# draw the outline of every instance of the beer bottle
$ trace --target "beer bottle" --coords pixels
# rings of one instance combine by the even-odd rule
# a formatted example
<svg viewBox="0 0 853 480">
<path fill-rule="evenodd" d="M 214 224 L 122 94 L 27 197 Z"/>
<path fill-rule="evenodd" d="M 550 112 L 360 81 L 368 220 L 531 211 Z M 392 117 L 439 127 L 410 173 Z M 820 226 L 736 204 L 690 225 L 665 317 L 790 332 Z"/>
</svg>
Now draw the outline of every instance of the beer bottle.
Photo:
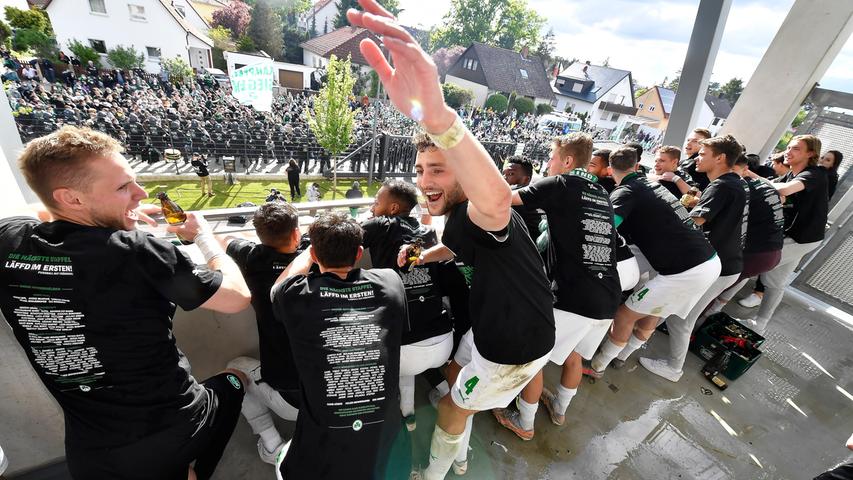
<svg viewBox="0 0 853 480">
<path fill-rule="evenodd" d="M 409 264 L 408 270 L 412 271 L 416 265 L 423 250 L 423 239 L 417 238 L 414 243 L 409 246 L 407 252 L 407 260 Z"/>
<path fill-rule="evenodd" d="M 171 225 L 179 225 L 187 221 L 187 216 L 181 207 L 177 203 L 170 199 L 165 192 L 160 192 L 156 195 L 161 203 L 162 212 L 167 223 Z M 182 244 L 187 245 L 192 244 L 193 242 L 185 240 L 178 235 L 176 235 Z"/>
<path fill-rule="evenodd" d="M 722 373 L 727 367 L 731 356 L 731 352 L 727 350 L 722 350 L 715 355 L 711 360 L 706 363 L 702 370 L 703 375 L 721 391 L 726 389 L 728 385 L 722 377 Z"/>
</svg>

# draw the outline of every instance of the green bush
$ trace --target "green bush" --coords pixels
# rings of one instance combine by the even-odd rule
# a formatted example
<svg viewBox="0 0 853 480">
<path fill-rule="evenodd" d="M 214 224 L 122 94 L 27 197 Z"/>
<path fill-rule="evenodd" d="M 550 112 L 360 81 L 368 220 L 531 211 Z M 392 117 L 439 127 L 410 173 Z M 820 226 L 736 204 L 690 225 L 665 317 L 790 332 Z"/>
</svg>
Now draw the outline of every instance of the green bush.
<svg viewBox="0 0 853 480">
<path fill-rule="evenodd" d="M 238 51 L 243 52 L 254 52 L 258 50 L 254 41 L 250 36 L 244 35 L 237 40 L 237 45 Z"/>
<path fill-rule="evenodd" d="M 469 104 L 473 98 L 473 93 L 471 90 L 465 89 L 457 85 L 448 83 L 442 84 L 442 89 L 445 101 L 451 108 L 457 109 L 464 105 Z"/>
<path fill-rule="evenodd" d="M 542 115 L 547 114 L 553 112 L 553 108 L 550 104 L 541 103 L 536 105 L 536 114 L 538 115 Z"/>
<path fill-rule="evenodd" d="M 87 65 L 88 61 L 92 61 L 96 67 L 100 68 L 100 62 L 101 58 L 99 53 L 90 46 L 83 43 L 75 39 L 73 39 L 68 41 L 68 46 L 73 55 L 78 59 L 83 66 Z"/>
<path fill-rule="evenodd" d="M 525 115 L 531 113 L 535 111 L 535 106 L 533 100 L 525 97 L 517 97 L 514 103 L 514 109 L 518 115 Z"/>
<path fill-rule="evenodd" d="M 111 65 L 115 68 L 122 70 L 131 70 L 134 68 L 140 68 L 144 65 L 145 57 L 143 53 L 137 51 L 133 46 L 127 47 L 119 45 L 114 48 L 107 51 L 107 57 Z"/>
<path fill-rule="evenodd" d="M 488 97 L 484 105 L 484 108 L 493 110 L 494 112 L 499 113 L 506 111 L 508 104 L 508 98 L 501 94 L 497 93 Z"/>
<path fill-rule="evenodd" d="M 10 27 L 4 22 L 0 19 L 0 42 L 8 48 L 10 46 L 8 42 L 12 36 L 12 31 Z"/>
<path fill-rule="evenodd" d="M 171 59 L 163 59 L 161 62 L 161 67 L 169 73 L 169 81 L 176 85 L 182 84 L 192 79 L 193 71 L 189 64 L 183 59 L 179 57 L 176 57 Z"/>
<path fill-rule="evenodd" d="M 47 35 L 51 34 L 51 26 L 48 18 L 45 12 L 35 9 L 24 10 L 9 6 L 5 6 L 4 9 L 5 16 L 8 21 L 10 26 L 15 29 L 26 29 L 35 30 Z"/>
</svg>

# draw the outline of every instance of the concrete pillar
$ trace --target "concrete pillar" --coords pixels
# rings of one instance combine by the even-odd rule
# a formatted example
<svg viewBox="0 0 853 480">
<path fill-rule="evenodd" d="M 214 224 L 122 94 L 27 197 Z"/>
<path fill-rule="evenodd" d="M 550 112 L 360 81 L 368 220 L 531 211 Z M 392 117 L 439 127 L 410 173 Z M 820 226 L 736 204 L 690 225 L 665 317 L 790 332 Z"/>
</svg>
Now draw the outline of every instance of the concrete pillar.
<svg viewBox="0 0 853 480">
<path fill-rule="evenodd" d="M 681 146 L 689 133 L 697 124 L 707 90 L 708 83 L 715 63 L 732 0 L 701 0 L 682 69 L 678 89 L 664 138 L 662 144 Z"/>
<path fill-rule="evenodd" d="M 808 95 L 827 70 L 853 31 L 853 0 L 796 0 L 786 18 L 719 134 L 731 134 L 747 146 L 747 151 L 758 153 L 763 159 L 768 156 L 788 127 Z"/>
<path fill-rule="evenodd" d="M 4 192 L 3 203 L 8 207 L 15 207 L 28 203 L 38 202 L 39 200 L 26 183 L 17 165 L 17 159 L 23 147 L 11 110 L 8 99 L 4 89 L 0 87 L 0 156 L 4 157 L 0 159 L 0 191 Z"/>
</svg>

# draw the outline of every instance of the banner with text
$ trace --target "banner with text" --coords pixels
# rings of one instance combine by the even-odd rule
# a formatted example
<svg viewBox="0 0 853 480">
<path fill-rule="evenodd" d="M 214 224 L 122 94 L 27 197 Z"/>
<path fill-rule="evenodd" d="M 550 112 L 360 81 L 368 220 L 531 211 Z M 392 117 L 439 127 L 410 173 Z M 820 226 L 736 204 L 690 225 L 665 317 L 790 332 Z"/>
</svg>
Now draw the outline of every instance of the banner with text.
<svg viewBox="0 0 853 480">
<path fill-rule="evenodd" d="M 230 77 L 233 95 L 241 104 L 250 105 L 257 110 L 267 112 L 271 111 L 273 95 L 273 87 L 275 75 L 275 69 L 272 62 L 265 62 L 242 67 L 231 72 Z"/>
</svg>

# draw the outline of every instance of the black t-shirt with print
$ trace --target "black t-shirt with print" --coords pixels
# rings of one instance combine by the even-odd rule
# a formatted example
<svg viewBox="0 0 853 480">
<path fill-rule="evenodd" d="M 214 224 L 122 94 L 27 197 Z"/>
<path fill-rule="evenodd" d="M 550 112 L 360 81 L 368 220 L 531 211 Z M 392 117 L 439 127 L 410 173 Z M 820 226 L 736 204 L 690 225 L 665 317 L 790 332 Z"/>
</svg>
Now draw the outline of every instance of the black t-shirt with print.
<svg viewBox="0 0 853 480">
<path fill-rule="evenodd" d="M 280 469 L 285 478 L 386 478 L 384 473 L 392 445 L 401 428 L 398 392 L 401 335 L 406 315 L 405 288 L 396 272 L 385 269 L 353 269 L 344 280 L 333 273 L 312 273 L 290 277 L 274 288 L 271 295 L 275 316 L 287 329 L 300 379 L 301 407 L 292 441 Z"/>
<path fill-rule="evenodd" d="M 196 169 L 196 174 L 200 177 L 204 177 L 209 176 L 208 162 L 195 159 L 190 163 Z"/>
<path fill-rule="evenodd" d="M 299 377 L 294 363 L 287 332 L 283 325 L 274 318 L 269 291 L 281 273 L 302 250 L 292 253 L 281 253 L 270 247 L 247 240 L 235 239 L 229 243 L 226 251 L 239 267 L 252 294 L 251 302 L 254 309 L 258 328 L 262 380 L 277 390 L 297 390 L 299 383 Z"/>
<path fill-rule="evenodd" d="M 743 178 L 750 190 L 749 210 L 747 234 L 744 252 L 753 253 L 776 251 L 781 249 L 783 245 L 784 215 L 779 193 L 772 185 L 759 179 Z"/>
<path fill-rule="evenodd" d="M 698 154 L 694 154 L 682 161 L 679 167 L 690 176 L 695 186 L 702 192 L 709 185 L 710 181 L 706 173 L 697 171 L 696 166 Z"/>
<path fill-rule="evenodd" d="M 616 184 L 614 178 L 607 176 L 609 177 L 598 177 L 598 184 L 602 186 L 606 190 L 608 194 L 612 192 L 616 187 Z"/>
<path fill-rule="evenodd" d="M 539 226 L 543 218 L 543 213 L 541 210 L 524 205 L 513 205 L 512 209 L 516 211 L 521 217 L 530 237 L 535 243 L 540 234 Z M 513 190 L 519 190 L 526 187 L 513 186 Z"/>
<path fill-rule="evenodd" d="M 658 180 L 658 182 L 671 193 L 675 197 L 680 199 L 683 195 L 678 187 L 678 183 L 664 180 Z M 690 187 L 695 186 L 695 182 L 693 182 L 691 175 L 682 169 L 678 169 L 673 173 L 686 182 Z"/>
<path fill-rule="evenodd" d="M 550 239 L 555 248 L 556 262 L 553 268 L 555 284 L 556 308 L 589 318 L 598 319 L 611 319 L 617 310 L 621 293 L 620 283 L 616 266 L 615 251 L 618 245 L 613 218 L 613 211 L 606 191 L 596 183 L 597 178 L 581 169 L 575 169 L 567 174 L 548 177 L 520 191 L 519 195 L 526 206 L 543 209 L 548 219 Z"/>
<path fill-rule="evenodd" d="M 632 173 L 625 177 L 610 196 L 616 218 L 619 233 L 638 247 L 654 269 L 660 274 L 667 275 L 681 273 L 710 259 L 716 252 L 690 217 L 686 209 L 681 205 L 680 200 L 667 191 L 663 186 L 635 173 Z"/>
<path fill-rule="evenodd" d="M 743 251 L 747 233 L 749 209 L 749 188 L 737 173 L 728 172 L 713 180 L 703 192 L 699 201 L 690 213 L 691 217 L 696 218 L 701 217 L 706 220 L 701 228 L 720 257 L 722 276 L 739 274 L 743 269 Z"/>
<path fill-rule="evenodd" d="M 421 224 L 413 217 L 393 217 L 381 216 L 372 218 L 363 223 L 363 246 L 369 250 L 373 268 L 388 268 L 398 272 L 405 287 L 408 306 L 408 320 L 402 336 L 402 344 L 407 345 L 450 332 L 452 328 L 450 317 L 443 304 L 442 296 L 452 294 L 443 288 L 446 275 L 461 275 L 454 265 L 447 263 L 435 263 L 401 268 L 397 266 L 397 256 L 402 244 L 411 244 L 417 239 L 422 239 L 424 250 L 438 244 L 436 233 L 431 227 Z"/>
<path fill-rule="evenodd" d="M 178 364 L 183 358 L 172 334 L 172 320 L 177 305 L 186 310 L 196 309 L 214 294 L 222 282 L 222 273 L 194 264 L 188 256 L 169 243 L 139 231 L 120 231 L 59 221 L 42 223 L 32 218 L 16 217 L 0 220 L 0 303 L 3 314 L 37 374 L 64 411 L 67 448 L 81 450 L 125 445 L 178 425 L 186 425 L 188 439 L 207 416 L 215 414 L 216 406 L 209 392 Z"/>
<path fill-rule="evenodd" d="M 442 241 L 456 256 L 455 260 L 470 286 L 470 312 L 474 342 L 480 354 L 487 360 L 504 365 L 518 365 L 530 362 L 545 355 L 554 347 L 553 295 L 545 274 L 543 262 L 534 244 L 524 229 L 521 217 L 511 210 L 511 220 L 502 232 L 487 232 L 472 222 L 467 213 L 468 201 L 453 207 L 446 220 Z"/>
<path fill-rule="evenodd" d="M 805 189 L 787 197 L 783 207 L 785 221 L 785 235 L 790 237 L 798 243 L 810 243 L 824 240 L 825 229 L 828 213 L 828 183 L 825 169 L 818 166 L 810 166 L 796 175 L 790 172 L 777 181 L 781 183 L 797 180 L 801 181 Z"/>
</svg>

